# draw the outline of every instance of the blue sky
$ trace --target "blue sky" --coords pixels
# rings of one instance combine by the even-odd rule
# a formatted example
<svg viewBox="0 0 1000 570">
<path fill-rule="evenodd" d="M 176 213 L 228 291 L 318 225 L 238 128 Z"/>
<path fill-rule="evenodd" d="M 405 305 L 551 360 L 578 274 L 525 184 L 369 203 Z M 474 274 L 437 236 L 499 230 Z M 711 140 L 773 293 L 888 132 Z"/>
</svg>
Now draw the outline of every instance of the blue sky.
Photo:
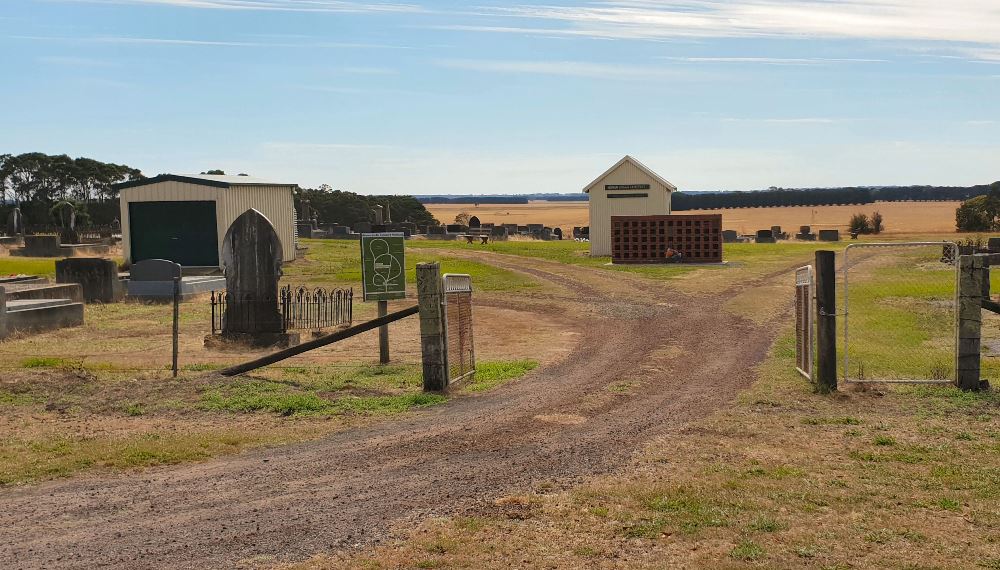
<svg viewBox="0 0 1000 570">
<path fill-rule="evenodd" d="M 0 97 L 0 152 L 45 151 L 129 164 L 149 174 L 198 172 L 212 167 L 311 186 L 321 183 L 363 193 L 487 193 L 576 192 L 624 154 L 631 154 L 683 189 L 731 189 L 868 184 L 972 184 L 1000 180 L 1000 3 L 996 0 L 662 0 L 475 2 L 416 0 L 404 3 L 320 0 L 3 0 L 0 4 L 0 63 L 5 71 Z"/>
</svg>

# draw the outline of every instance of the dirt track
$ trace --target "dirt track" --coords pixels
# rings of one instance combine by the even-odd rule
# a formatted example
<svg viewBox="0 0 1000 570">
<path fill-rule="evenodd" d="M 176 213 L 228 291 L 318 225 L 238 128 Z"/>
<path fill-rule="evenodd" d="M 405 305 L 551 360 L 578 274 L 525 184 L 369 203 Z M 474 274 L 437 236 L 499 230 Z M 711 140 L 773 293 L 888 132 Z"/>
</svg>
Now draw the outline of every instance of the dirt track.
<svg viewBox="0 0 1000 570">
<path fill-rule="evenodd" d="M 253 452 L 200 464 L 152 470 L 141 475 L 93 476 L 0 492 L 0 562 L 7 568 L 180 568 L 235 567 L 253 560 L 290 561 L 377 540 L 407 518 L 494 508 L 491 500 L 543 481 L 567 484 L 577 478 L 616 469 L 644 442 L 722 407 L 752 380 L 751 370 L 764 356 L 771 339 L 760 327 L 721 310 L 723 296 L 684 297 L 660 284 L 617 272 L 590 270 L 506 256 L 491 256 L 491 263 L 529 273 L 552 286 L 520 302 L 580 332 L 574 352 L 556 364 L 540 368 L 522 380 L 480 396 L 459 397 L 445 405 L 372 427 L 337 434 L 319 441 Z M 479 302 L 509 307 L 513 297 L 497 296 Z"/>
</svg>

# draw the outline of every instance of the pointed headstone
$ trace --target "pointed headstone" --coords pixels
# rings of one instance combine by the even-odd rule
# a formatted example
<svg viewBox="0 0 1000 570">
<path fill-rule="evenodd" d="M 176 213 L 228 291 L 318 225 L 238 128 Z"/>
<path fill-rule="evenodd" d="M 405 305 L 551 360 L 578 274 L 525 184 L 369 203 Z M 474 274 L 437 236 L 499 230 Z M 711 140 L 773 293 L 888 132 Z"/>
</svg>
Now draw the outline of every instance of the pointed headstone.
<svg viewBox="0 0 1000 570">
<path fill-rule="evenodd" d="M 265 216 L 255 209 L 249 209 L 234 221 L 227 231 L 223 243 L 222 260 L 227 286 L 227 303 L 223 325 L 223 334 L 247 334 L 251 335 L 283 332 L 282 321 L 278 306 L 278 282 L 282 274 L 281 268 L 283 256 L 280 240 L 273 226 Z"/>
</svg>

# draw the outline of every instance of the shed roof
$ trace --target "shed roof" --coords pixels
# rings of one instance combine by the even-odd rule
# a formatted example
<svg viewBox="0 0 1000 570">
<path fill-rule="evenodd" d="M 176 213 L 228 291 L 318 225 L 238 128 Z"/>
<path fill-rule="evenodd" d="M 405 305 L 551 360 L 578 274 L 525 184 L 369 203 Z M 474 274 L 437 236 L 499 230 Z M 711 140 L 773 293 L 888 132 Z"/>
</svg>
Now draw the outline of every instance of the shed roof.
<svg viewBox="0 0 1000 570">
<path fill-rule="evenodd" d="M 582 192 L 589 193 L 591 189 L 599 183 L 610 174 L 626 162 L 630 162 L 643 172 L 666 187 L 669 192 L 677 191 L 677 187 L 661 177 L 656 173 L 636 159 L 627 154 L 616 163 L 604 172 L 584 188 Z"/>
<path fill-rule="evenodd" d="M 194 174 L 162 174 L 154 177 L 120 183 L 113 186 L 117 190 L 148 185 L 170 181 L 222 188 L 229 188 L 235 186 L 266 186 L 297 187 L 298 184 L 273 182 L 263 179 L 246 176 Z"/>
</svg>

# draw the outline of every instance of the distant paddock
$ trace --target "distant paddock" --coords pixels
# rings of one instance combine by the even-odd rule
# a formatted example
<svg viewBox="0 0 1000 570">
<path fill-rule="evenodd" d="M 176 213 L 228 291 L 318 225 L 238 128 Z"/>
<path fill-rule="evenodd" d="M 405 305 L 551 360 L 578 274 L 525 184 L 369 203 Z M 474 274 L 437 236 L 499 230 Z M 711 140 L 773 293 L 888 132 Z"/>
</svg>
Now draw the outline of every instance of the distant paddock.
<svg viewBox="0 0 1000 570">
<path fill-rule="evenodd" d="M 800 225 L 809 225 L 816 229 L 846 229 L 851 216 L 857 212 L 870 214 L 877 209 L 883 216 L 887 234 L 914 233 L 955 233 L 955 211 L 961 202 L 947 201 L 943 202 L 878 202 L 866 205 L 822 206 L 811 207 L 807 206 L 678 211 L 677 214 L 719 213 L 723 214 L 723 227 L 747 234 L 776 225 L 781 225 L 784 231 L 796 233 Z M 588 202 L 555 202 L 535 201 L 527 204 L 483 204 L 477 207 L 472 204 L 430 204 L 426 207 L 441 222 L 450 223 L 462 212 L 479 217 L 482 222 L 527 224 L 540 223 L 570 231 L 573 226 L 589 226 Z"/>
</svg>

